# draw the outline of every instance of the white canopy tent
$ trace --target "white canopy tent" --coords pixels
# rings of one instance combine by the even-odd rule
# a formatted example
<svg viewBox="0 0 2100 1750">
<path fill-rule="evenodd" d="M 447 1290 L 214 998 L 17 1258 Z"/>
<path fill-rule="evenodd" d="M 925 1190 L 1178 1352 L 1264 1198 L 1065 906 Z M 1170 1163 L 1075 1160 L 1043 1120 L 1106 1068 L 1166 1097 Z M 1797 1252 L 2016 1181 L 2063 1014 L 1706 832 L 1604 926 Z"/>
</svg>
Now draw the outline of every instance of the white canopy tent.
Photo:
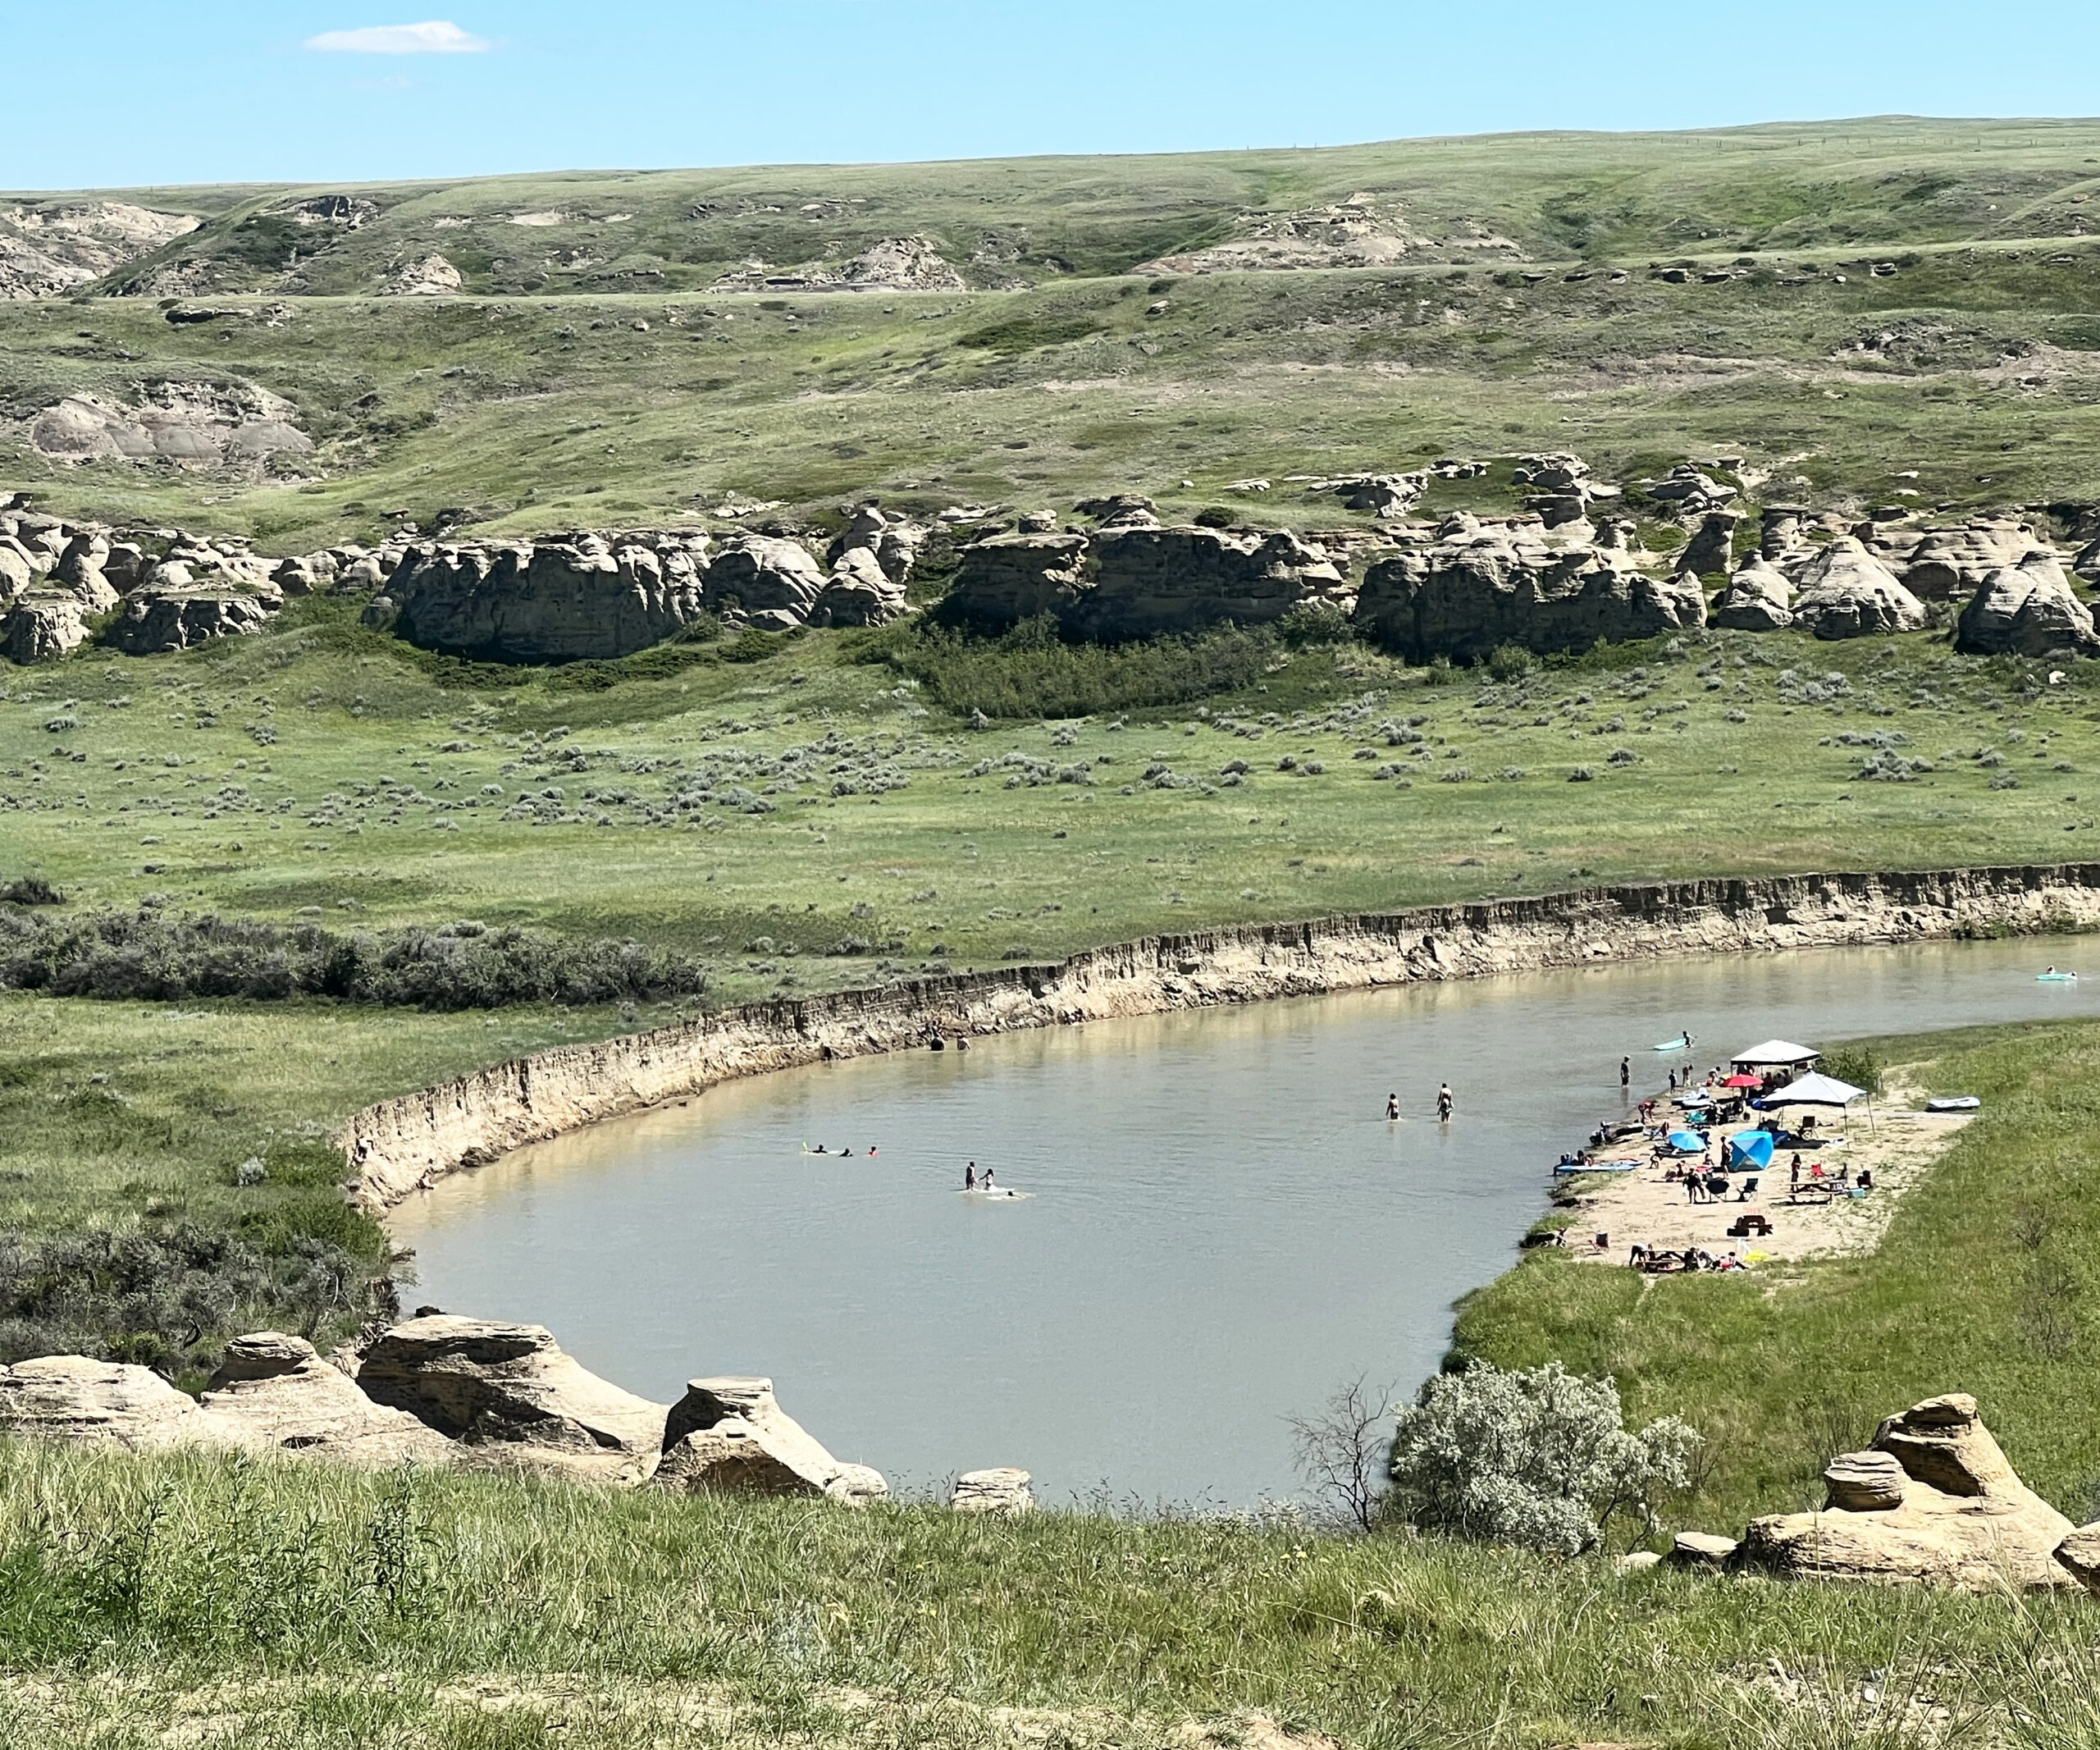
<svg viewBox="0 0 2100 1750">
<path fill-rule="evenodd" d="M 1794 1104 L 1820 1105 L 1848 1108 L 1852 1103 L 1867 1098 L 1866 1090 L 1838 1079 L 1816 1072 L 1810 1072 L 1765 1096 L 1760 1103 L 1766 1107 Z M 1871 1100 L 1868 1099 L 1867 1108 L 1871 1131 L 1876 1127 Z"/>
<path fill-rule="evenodd" d="M 1810 1072 L 1765 1096 L 1766 1104 L 1801 1103 L 1847 1107 L 1853 1101 L 1865 1097 L 1865 1090 L 1828 1076 Z"/>
<path fill-rule="evenodd" d="M 1737 1071 L 1745 1072 L 1754 1069 L 1788 1067 L 1808 1065 L 1818 1060 L 1821 1054 L 1818 1050 L 1775 1038 L 1736 1053 L 1731 1060 Z"/>
</svg>

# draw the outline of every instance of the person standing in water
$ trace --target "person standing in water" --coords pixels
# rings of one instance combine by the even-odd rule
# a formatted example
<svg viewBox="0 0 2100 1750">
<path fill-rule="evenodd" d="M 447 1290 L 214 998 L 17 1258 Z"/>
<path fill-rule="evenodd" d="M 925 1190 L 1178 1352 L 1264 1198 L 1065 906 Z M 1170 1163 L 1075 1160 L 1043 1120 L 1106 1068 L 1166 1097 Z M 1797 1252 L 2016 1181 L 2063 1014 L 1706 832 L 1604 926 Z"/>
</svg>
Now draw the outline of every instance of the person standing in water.
<svg viewBox="0 0 2100 1750">
<path fill-rule="evenodd" d="M 1454 1109 L 1454 1099 L 1452 1091 L 1447 1082 L 1440 1085 L 1437 1098 L 1437 1114 L 1440 1122 L 1448 1122 Z"/>
<path fill-rule="evenodd" d="M 1619 1082 L 1623 1093 L 1630 1087 L 1631 1071 L 1631 1061 L 1629 1057 L 1623 1057 L 1619 1070 Z"/>
<path fill-rule="evenodd" d="M 1390 1093 L 1386 1112 L 1386 1117 L 1390 1121 L 1397 1121 L 1402 1117 L 1396 1092 Z"/>
<path fill-rule="evenodd" d="M 988 1193 L 995 1189 L 993 1171 L 988 1167 L 981 1176 L 979 1188 Z"/>
<path fill-rule="evenodd" d="M 966 1163 L 964 1190 L 967 1191 L 976 1189 L 976 1173 L 974 1160 Z"/>
</svg>

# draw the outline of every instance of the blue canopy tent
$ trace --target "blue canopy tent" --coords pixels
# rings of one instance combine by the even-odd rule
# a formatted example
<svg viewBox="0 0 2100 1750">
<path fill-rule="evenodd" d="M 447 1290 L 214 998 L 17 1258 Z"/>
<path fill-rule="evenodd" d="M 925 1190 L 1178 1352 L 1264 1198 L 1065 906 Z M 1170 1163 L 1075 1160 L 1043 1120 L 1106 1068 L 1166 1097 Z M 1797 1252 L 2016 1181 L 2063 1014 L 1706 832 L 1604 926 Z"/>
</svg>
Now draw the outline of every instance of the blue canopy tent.
<svg viewBox="0 0 2100 1750">
<path fill-rule="evenodd" d="M 1771 1166 L 1774 1153 L 1774 1138 L 1770 1132 L 1760 1130 L 1740 1131 L 1730 1138 L 1728 1152 L 1730 1169 L 1735 1171 L 1760 1171 Z"/>
</svg>

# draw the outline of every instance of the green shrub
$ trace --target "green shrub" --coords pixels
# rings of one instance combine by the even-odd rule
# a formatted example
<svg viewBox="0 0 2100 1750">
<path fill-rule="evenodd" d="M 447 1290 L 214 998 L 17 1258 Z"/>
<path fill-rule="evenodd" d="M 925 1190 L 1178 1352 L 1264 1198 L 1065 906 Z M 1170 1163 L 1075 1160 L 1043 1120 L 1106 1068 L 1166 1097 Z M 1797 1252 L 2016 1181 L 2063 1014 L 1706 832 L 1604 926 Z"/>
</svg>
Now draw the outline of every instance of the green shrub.
<svg viewBox="0 0 2100 1750">
<path fill-rule="evenodd" d="M 1842 1047 L 1823 1054 L 1818 1067 L 1822 1073 L 1859 1087 L 1870 1094 L 1881 1091 L 1885 1066 L 1870 1049 L 1862 1047 Z"/>
<path fill-rule="evenodd" d="M 1626 1431 L 1615 1382 L 1570 1373 L 1556 1360 L 1532 1369 L 1508 1372 L 1484 1363 L 1426 1382 L 1417 1403 L 1398 1413 L 1390 1468 L 1393 1506 L 1418 1527 L 1572 1556 L 1596 1547 L 1615 1516 L 1632 1514 L 1652 1529 L 1659 1492 L 1687 1486 L 1697 1433 L 1676 1417 L 1660 1419 L 1637 1433 Z"/>
<path fill-rule="evenodd" d="M 1253 685 L 1275 661 L 1283 644 L 1276 632 L 1223 627 L 1203 633 L 1110 645 L 1066 642 L 1054 619 L 1047 615 L 991 638 L 932 625 L 883 647 L 883 658 L 920 682 L 933 701 L 960 716 L 976 711 L 990 719 L 1069 718 L 1188 701 Z"/>
</svg>

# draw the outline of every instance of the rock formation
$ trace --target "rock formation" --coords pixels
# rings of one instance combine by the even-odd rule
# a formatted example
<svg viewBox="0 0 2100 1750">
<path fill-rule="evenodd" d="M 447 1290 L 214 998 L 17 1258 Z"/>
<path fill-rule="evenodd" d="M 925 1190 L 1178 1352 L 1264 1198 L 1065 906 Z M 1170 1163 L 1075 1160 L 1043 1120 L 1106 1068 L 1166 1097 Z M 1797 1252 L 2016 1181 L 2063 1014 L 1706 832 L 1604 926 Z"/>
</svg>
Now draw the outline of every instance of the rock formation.
<svg viewBox="0 0 2100 1750">
<path fill-rule="evenodd" d="M 2038 544 L 2033 525 L 2011 519 L 1973 521 L 1957 528 L 1928 530 L 1912 541 L 1901 566 L 1904 587 L 1922 601 L 1961 601 L 1972 595 L 2002 568 L 2016 565 Z"/>
<path fill-rule="evenodd" d="M 110 273 L 139 256 L 196 229 L 201 222 L 195 215 L 157 211 L 126 203 L 75 201 L 0 209 L 0 300 L 24 300 L 53 297 Z"/>
<path fill-rule="evenodd" d="M 789 631 L 806 624 L 829 582 L 825 571 L 804 546 L 792 539 L 741 533 L 731 538 L 706 571 L 705 605 L 731 625 L 746 625 L 764 631 Z"/>
<path fill-rule="evenodd" d="M 1700 577 L 1727 573 L 1732 569 L 1733 533 L 1742 516 L 1733 510 L 1719 509 L 1707 512 L 1675 564 L 1677 572 Z"/>
<path fill-rule="evenodd" d="M 1702 624 L 1705 596 L 1696 578 L 1662 581 L 1643 573 L 1623 546 L 1550 536 L 1535 519 L 1519 518 L 1489 523 L 1461 515 L 1448 520 L 1432 540 L 1374 564 L 1365 575 L 1354 615 L 1385 646 L 1419 662 L 1439 656 L 1476 662 L 1506 643 L 1541 653 L 1586 648 L 1600 639 L 1618 642 Z"/>
<path fill-rule="evenodd" d="M 1709 615 L 1709 624 L 1717 627 L 1756 633 L 1783 629 L 1792 624 L 1794 617 L 1788 605 L 1791 592 L 1784 573 L 1760 554 L 1752 556 L 1735 573 L 1726 588 L 1716 597 Z"/>
<path fill-rule="evenodd" d="M 2005 565 L 1990 573 L 1961 611 L 1956 630 L 1956 649 L 1972 654 L 2100 655 L 2100 635 L 2096 635 L 2093 613 L 2075 595 L 2054 551 L 2039 546 L 2030 549 L 2017 563 Z"/>
<path fill-rule="evenodd" d="M 1839 1455 L 1825 1471 L 1828 1503 L 1821 1512 L 1769 1516 L 1751 1522 L 1737 1559 L 1739 1565 L 1792 1578 L 1851 1579 L 1989 1591 L 2007 1585 L 2026 1590 L 2070 1584 L 2073 1576 L 2052 1557 L 2072 1529 L 2070 1522 L 2024 1486 L 1979 1416 L 1974 1397 L 1956 1393 L 1927 1400 L 1883 1423 L 1869 1451 Z"/>
<path fill-rule="evenodd" d="M 887 515 L 871 503 L 858 508 L 846 530 L 827 550 L 831 575 L 810 611 L 808 624 L 820 626 L 875 626 L 892 621 L 908 612 L 905 588 L 926 532 L 922 527 Z"/>
<path fill-rule="evenodd" d="M 395 296 L 439 296 L 459 293 L 463 282 L 459 269 L 441 254 L 433 254 L 401 266 L 391 276 L 383 289 L 383 295 Z"/>
<path fill-rule="evenodd" d="M 194 1401 L 147 1368 L 67 1355 L 28 1360 L 0 1368 L 0 1432 L 67 1441 L 111 1443 L 135 1448 L 162 1447 L 178 1442 L 198 1409 Z"/>
<path fill-rule="evenodd" d="M 663 1457 L 655 1478 L 657 1486 L 690 1492 L 827 1496 L 854 1506 L 888 1496 L 888 1485 L 880 1474 L 865 1465 L 842 1463 L 778 1407 L 769 1378 L 728 1377 L 692 1380 L 662 1425 Z"/>
<path fill-rule="evenodd" d="M 181 1422 L 181 1437 L 187 1442 L 322 1459 L 377 1468 L 407 1461 L 437 1465 L 453 1464 L 459 1451 L 453 1442 L 409 1413 L 377 1403 L 301 1337 L 262 1332 L 233 1339 L 194 1414 Z"/>
<path fill-rule="evenodd" d="M 1330 561 L 1286 531 L 1255 536 L 1194 527 L 1166 528 L 1121 523 L 1102 529 L 1092 541 L 1094 586 L 1075 599 L 1070 615 L 1072 628 L 1087 637 L 1119 639 L 1198 629 L 1228 620 L 1244 626 L 1271 623 L 1294 610 L 1322 601 L 1346 609 L 1354 604 L 1342 573 Z"/>
<path fill-rule="evenodd" d="M 966 288 L 965 278 L 942 254 L 937 240 L 923 235 L 880 238 L 845 262 L 814 260 L 788 269 L 774 269 L 762 261 L 751 260 L 717 281 L 709 290 L 717 292 L 782 291 L 823 292 L 848 291 L 956 290 Z"/>
<path fill-rule="evenodd" d="M 955 583 L 943 607 L 947 612 L 983 629 L 997 631 L 1048 613 L 1063 620 L 1075 613 L 1080 601 L 1093 585 L 1087 567 L 1088 537 L 1050 532 L 993 536 L 964 548 Z"/>
<path fill-rule="evenodd" d="M 1034 1510 L 1029 1472 L 1016 1468 L 1000 1467 L 965 1473 L 956 1478 L 950 1495 L 949 1506 L 958 1512 L 1000 1516 L 1018 1516 Z"/>
<path fill-rule="evenodd" d="M 1793 607 L 1795 623 L 1822 638 L 1833 640 L 1918 629 L 1927 623 L 1924 608 L 1887 568 L 1873 557 L 1855 537 L 1837 537 L 1799 573 L 1800 595 Z"/>
<path fill-rule="evenodd" d="M 399 610 L 399 635 L 422 647 L 485 660 L 541 662 L 620 657 L 659 643 L 692 622 L 701 611 L 706 552 L 702 536 L 664 536 L 651 546 L 586 533 L 525 545 L 429 543 L 410 547 L 386 584 Z M 358 568 L 354 561 L 339 583 Z"/>
<path fill-rule="evenodd" d="M 0 623 L 0 647 L 12 662 L 26 665 L 54 659 L 84 645 L 90 635 L 85 607 L 71 594 L 33 591 L 17 598 Z"/>
<path fill-rule="evenodd" d="M 365 1355 L 356 1383 L 375 1402 L 407 1412 L 445 1436 L 475 1448 L 486 1458 L 518 1465 L 625 1480 L 642 1478 L 655 1470 L 669 1408 L 637 1397 L 588 1372 L 564 1352 L 545 1327 L 431 1314 L 392 1327 L 379 1337 Z"/>
<path fill-rule="evenodd" d="M 107 643 L 130 656 L 143 656 L 182 650 L 225 636 L 253 634 L 265 628 L 269 612 L 254 595 L 200 585 L 148 587 L 127 598 L 106 635 Z"/>
<path fill-rule="evenodd" d="M 165 382 L 147 385 L 135 405 L 88 393 L 66 396 L 43 409 L 29 425 L 29 441 L 41 453 L 58 460 L 73 462 L 106 459 L 171 463 L 191 468 L 257 464 L 276 454 L 304 455 L 313 450 L 313 441 L 299 428 L 294 404 L 256 386 Z"/>
<path fill-rule="evenodd" d="M 1812 514 L 1806 507 L 1787 505 L 1769 505 L 1761 509 L 1759 553 L 1765 560 L 1777 564 L 1810 551 L 1809 546 L 1801 525 Z"/>
</svg>

